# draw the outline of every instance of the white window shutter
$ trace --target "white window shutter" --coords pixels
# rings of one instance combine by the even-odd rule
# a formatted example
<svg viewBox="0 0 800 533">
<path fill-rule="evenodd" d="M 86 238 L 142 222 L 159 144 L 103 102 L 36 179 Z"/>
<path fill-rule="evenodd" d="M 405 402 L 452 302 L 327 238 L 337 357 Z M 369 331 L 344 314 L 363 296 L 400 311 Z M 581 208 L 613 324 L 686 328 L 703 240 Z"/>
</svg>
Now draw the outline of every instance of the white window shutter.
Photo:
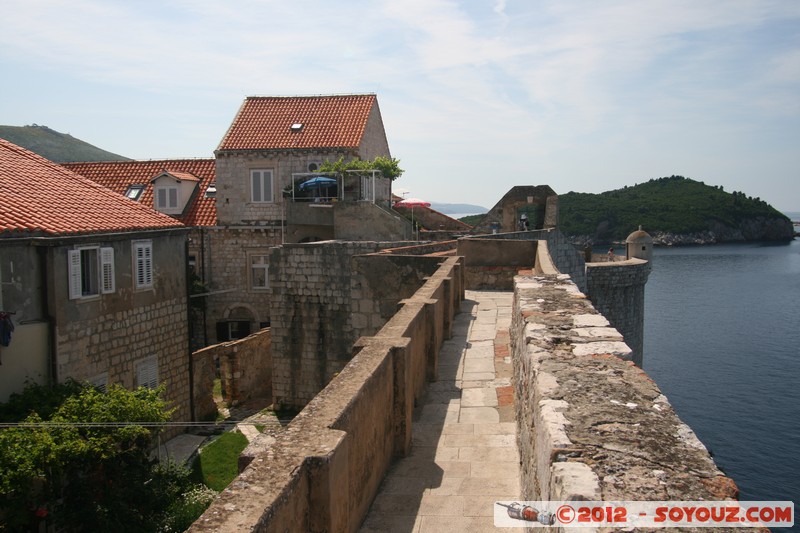
<svg viewBox="0 0 800 533">
<path fill-rule="evenodd" d="M 115 289 L 114 260 L 114 249 L 110 247 L 100 248 L 101 276 L 102 276 L 101 293 L 113 293 Z"/>
<path fill-rule="evenodd" d="M 81 263 L 81 254 L 80 250 L 68 250 L 68 268 L 69 290 L 69 299 L 78 299 L 82 297 Z"/>
<path fill-rule="evenodd" d="M 148 242 L 135 243 L 135 283 L 137 288 L 144 288 L 151 287 L 153 283 L 152 260 L 152 243 Z"/>
<path fill-rule="evenodd" d="M 264 191 L 263 196 L 263 201 L 268 202 L 273 202 L 273 194 L 272 175 L 272 171 L 263 171 L 263 187 Z"/>
<path fill-rule="evenodd" d="M 168 190 L 169 196 L 169 202 L 168 204 L 169 208 L 177 208 L 178 204 L 178 189 L 176 188 L 171 188 Z"/>
<path fill-rule="evenodd" d="M 255 202 L 262 202 L 261 185 L 261 171 L 252 171 L 251 175 L 252 195 L 252 200 Z"/>
<path fill-rule="evenodd" d="M 156 388 L 158 384 L 157 373 L 158 363 L 156 357 L 152 357 L 139 363 L 136 368 L 137 378 L 137 386 L 151 388 Z"/>
</svg>

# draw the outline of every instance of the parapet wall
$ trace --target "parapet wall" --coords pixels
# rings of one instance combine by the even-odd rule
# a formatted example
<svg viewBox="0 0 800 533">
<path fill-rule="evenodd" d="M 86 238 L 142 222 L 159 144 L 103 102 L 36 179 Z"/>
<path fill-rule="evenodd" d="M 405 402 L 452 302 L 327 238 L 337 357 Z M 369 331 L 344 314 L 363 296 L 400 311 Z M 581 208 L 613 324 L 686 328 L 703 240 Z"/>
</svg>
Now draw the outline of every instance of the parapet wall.
<svg viewBox="0 0 800 533">
<path fill-rule="evenodd" d="M 651 270 L 651 262 L 640 259 L 633 258 L 623 261 L 591 263 L 586 264 L 587 295 L 597 310 L 605 316 L 624 336 L 626 342 L 632 350 L 632 359 L 637 366 L 642 367 L 644 338 L 644 308 L 645 286 Z"/>
<path fill-rule="evenodd" d="M 218 364 L 224 400 L 231 406 L 252 398 L 272 398 L 272 369 L 271 332 L 268 327 L 242 339 L 218 344 L 194 352 L 191 359 L 193 388 L 192 393 L 196 420 L 212 420 L 217 413 L 217 408 L 213 400 L 213 382 L 217 374 L 216 369 Z"/>
<path fill-rule="evenodd" d="M 331 241 L 311 244 L 287 244 L 270 249 L 271 323 L 273 346 L 273 399 L 276 406 L 303 408 L 350 359 L 350 348 L 357 338 L 353 329 L 351 299 L 351 259 L 354 255 L 373 253 L 379 249 L 375 242 L 355 242 L 339 243 Z"/>
<path fill-rule="evenodd" d="M 332 241 L 306 244 L 287 244 L 271 249 L 270 261 L 273 355 L 273 404 L 301 409 L 345 366 L 352 356 L 351 348 L 359 336 L 374 335 L 397 311 L 399 303 L 414 294 L 429 276 L 435 272 L 446 258 L 375 253 L 388 245 L 374 242 L 345 242 Z"/>
<path fill-rule="evenodd" d="M 472 290 L 500 290 L 511 291 L 513 287 L 513 279 L 519 270 L 532 269 L 536 261 L 537 241 L 525 238 L 524 234 L 521 239 L 504 238 L 500 239 L 478 238 L 464 238 L 459 240 L 457 254 L 465 257 L 465 274 L 466 286 Z"/>
<path fill-rule="evenodd" d="M 515 281 L 513 320 L 511 338 L 519 448 L 521 457 L 521 498 L 528 500 L 718 500 L 738 497 L 736 485 L 717 468 L 705 447 L 678 417 L 655 383 L 628 359 L 631 353 L 621 336 L 595 308 L 567 275 L 518 276 Z"/>
<path fill-rule="evenodd" d="M 548 228 L 544 229 L 470 236 L 469 241 L 501 241 L 505 240 L 518 241 L 546 241 L 546 248 L 538 247 L 536 264 L 543 260 L 561 273 L 568 274 L 581 290 L 586 290 L 585 262 L 582 255 L 566 238 L 557 228 Z M 494 290 L 512 290 L 515 271 L 507 279 L 503 279 L 504 286 L 494 286 Z M 470 252 L 462 248 L 461 243 L 466 240 L 462 238 L 459 242 L 459 254 Z M 526 268 L 531 269 L 535 267 L 532 260 Z M 541 259 L 538 254 L 546 254 L 547 258 Z M 467 287 L 473 288 L 472 284 Z M 484 261 L 492 258 L 488 257 Z"/>
<path fill-rule="evenodd" d="M 307 531 L 351 532 L 358 529 L 393 458 L 408 452 L 411 442 L 411 426 L 414 403 L 423 393 L 426 380 L 434 379 L 439 347 L 452 333 L 453 318 L 464 296 L 462 258 L 452 257 L 444 260 L 415 293 L 400 303 L 400 308 L 374 336 L 360 338 L 352 350 L 352 358 L 341 371 L 262 452 L 250 455 L 250 463 L 188 531 L 195 532 L 266 532 Z"/>
</svg>

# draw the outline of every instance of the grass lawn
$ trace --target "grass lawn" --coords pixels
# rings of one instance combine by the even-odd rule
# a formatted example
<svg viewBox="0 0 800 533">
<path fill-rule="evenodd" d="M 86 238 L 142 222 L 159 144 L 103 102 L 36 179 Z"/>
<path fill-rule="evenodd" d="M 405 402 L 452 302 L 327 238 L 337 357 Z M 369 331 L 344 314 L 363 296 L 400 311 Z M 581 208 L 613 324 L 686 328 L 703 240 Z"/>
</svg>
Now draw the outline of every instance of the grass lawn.
<svg viewBox="0 0 800 533">
<path fill-rule="evenodd" d="M 202 448 L 193 466 L 193 471 L 198 480 L 217 492 L 222 491 L 238 474 L 238 457 L 248 444 L 247 438 L 236 430 L 222 434 L 211 443 Z"/>
</svg>

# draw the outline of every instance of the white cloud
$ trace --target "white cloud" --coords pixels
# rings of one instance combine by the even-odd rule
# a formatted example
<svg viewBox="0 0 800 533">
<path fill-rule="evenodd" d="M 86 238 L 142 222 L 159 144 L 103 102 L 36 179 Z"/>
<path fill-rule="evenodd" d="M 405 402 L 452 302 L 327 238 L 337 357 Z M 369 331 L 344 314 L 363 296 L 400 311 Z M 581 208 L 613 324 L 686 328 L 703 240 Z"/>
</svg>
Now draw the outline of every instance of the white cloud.
<svg viewBox="0 0 800 533">
<path fill-rule="evenodd" d="M 219 108 L 234 110 L 247 94 L 310 94 L 377 91 L 393 152 L 409 166 L 441 170 L 458 167 L 463 178 L 475 167 L 476 190 L 489 168 L 522 166 L 577 183 L 567 188 L 581 189 L 585 165 L 575 154 L 594 154 L 594 165 L 621 166 L 632 144 L 643 154 L 656 154 L 660 143 L 672 143 L 661 151 L 686 154 L 689 147 L 679 142 L 680 132 L 690 125 L 696 138 L 713 138 L 720 129 L 731 132 L 782 127 L 773 121 L 800 113 L 797 95 L 800 78 L 800 3 L 777 0 L 656 0 L 644 3 L 637 0 L 509 2 L 500 0 L 464 3 L 453 0 L 358 0 L 344 4 L 314 1 L 243 0 L 235 3 L 203 0 L 175 0 L 167 2 L 4 0 L 4 12 L 14 14 L 0 20 L 0 67 L 12 76 L 23 67 L 54 79 L 63 78 L 110 101 L 114 92 L 149 94 L 149 113 L 166 117 L 161 145 L 166 149 L 183 137 L 169 131 L 170 120 L 180 129 L 189 116 L 195 124 L 205 112 L 219 120 Z M 19 102 L 11 112 L 26 104 L 27 94 L 8 94 L 7 101 Z M 118 113 L 127 117 L 145 114 L 120 103 Z M 184 110 L 173 107 L 181 94 L 191 95 Z M 220 131 L 202 149 L 206 155 L 224 132 Z M 49 99 L 55 107 L 62 95 L 54 91 Z M 157 144 L 153 131 L 138 134 Z M 89 116 L 90 111 L 75 110 L 76 116 Z M 111 103 L 102 112 L 115 113 Z M 746 146 L 731 148 L 744 154 Z"/>
</svg>

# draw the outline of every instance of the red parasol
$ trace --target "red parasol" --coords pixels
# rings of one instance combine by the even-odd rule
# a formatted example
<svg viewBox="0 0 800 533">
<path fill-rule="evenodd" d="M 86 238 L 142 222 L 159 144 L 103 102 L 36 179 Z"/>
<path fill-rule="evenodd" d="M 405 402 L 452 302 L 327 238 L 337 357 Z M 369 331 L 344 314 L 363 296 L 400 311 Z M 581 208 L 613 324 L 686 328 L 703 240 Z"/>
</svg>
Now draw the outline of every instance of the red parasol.
<svg viewBox="0 0 800 533">
<path fill-rule="evenodd" d="M 411 207 L 411 208 L 420 206 L 425 207 L 430 207 L 431 203 L 418 198 L 407 198 L 399 201 L 394 204 L 395 207 Z"/>
</svg>

